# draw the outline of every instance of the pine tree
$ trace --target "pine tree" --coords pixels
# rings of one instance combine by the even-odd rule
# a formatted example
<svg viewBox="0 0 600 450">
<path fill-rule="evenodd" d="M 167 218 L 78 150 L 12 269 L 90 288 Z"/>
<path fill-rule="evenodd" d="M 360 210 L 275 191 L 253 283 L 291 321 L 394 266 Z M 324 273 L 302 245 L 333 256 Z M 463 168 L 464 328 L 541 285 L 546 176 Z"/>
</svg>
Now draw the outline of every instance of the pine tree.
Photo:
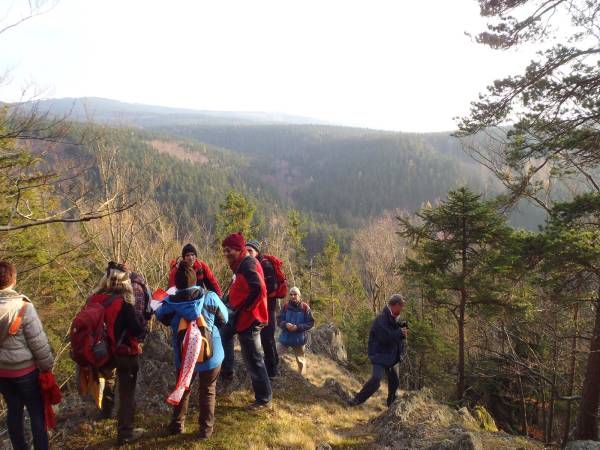
<svg viewBox="0 0 600 450">
<path fill-rule="evenodd" d="M 600 194 L 590 193 L 576 197 L 572 202 L 557 203 L 551 211 L 551 218 L 546 229 L 547 244 L 544 253 L 545 259 L 544 264 L 546 270 L 553 269 L 560 271 L 560 280 L 585 280 L 595 308 L 594 321 L 587 360 L 581 401 L 580 401 L 575 433 L 576 439 L 598 439 L 598 414 L 600 403 Z"/>
<path fill-rule="evenodd" d="M 231 189 L 227 195 L 224 202 L 219 205 L 219 211 L 216 216 L 217 224 L 217 235 L 220 240 L 232 233 L 241 232 L 246 239 L 254 237 L 255 230 L 252 224 L 256 207 L 253 203 L 242 194 Z"/>
<path fill-rule="evenodd" d="M 339 296 L 342 290 L 341 284 L 342 266 L 340 258 L 340 249 L 339 245 L 333 236 L 329 235 L 321 253 L 317 257 L 316 265 L 318 273 L 320 274 L 323 285 L 325 289 L 325 296 L 326 302 L 330 308 L 331 318 L 333 320 L 336 314 L 336 305 L 339 301 Z"/>
<path fill-rule="evenodd" d="M 502 289 L 496 276 L 503 270 L 501 247 L 510 236 L 511 231 L 505 222 L 505 218 L 496 211 L 491 204 L 482 201 L 481 196 L 463 187 L 449 193 L 448 198 L 437 206 L 423 208 L 416 215 L 422 224 L 412 224 L 408 219 L 400 218 L 401 235 L 410 239 L 416 244 L 416 257 L 407 259 L 403 267 L 403 271 L 424 287 L 428 299 L 436 305 L 447 308 L 456 320 L 458 335 L 458 376 L 456 388 L 457 399 L 462 401 L 465 390 L 465 327 L 468 313 L 476 314 L 481 311 L 492 312 L 499 306 L 503 306 L 501 293 Z"/>
</svg>

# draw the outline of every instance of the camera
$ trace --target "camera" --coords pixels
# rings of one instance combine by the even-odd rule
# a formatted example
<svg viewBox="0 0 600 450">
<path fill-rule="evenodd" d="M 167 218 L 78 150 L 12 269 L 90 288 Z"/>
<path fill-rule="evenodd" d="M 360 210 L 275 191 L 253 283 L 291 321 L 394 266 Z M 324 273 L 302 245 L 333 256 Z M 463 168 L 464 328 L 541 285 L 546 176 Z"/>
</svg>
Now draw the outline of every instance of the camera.
<svg viewBox="0 0 600 450">
<path fill-rule="evenodd" d="M 408 322 L 406 321 L 399 321 L 398 323 L 400 328 L 408 328 L 406 329 L 410 328 L 408 326 Z"/>
</svg>

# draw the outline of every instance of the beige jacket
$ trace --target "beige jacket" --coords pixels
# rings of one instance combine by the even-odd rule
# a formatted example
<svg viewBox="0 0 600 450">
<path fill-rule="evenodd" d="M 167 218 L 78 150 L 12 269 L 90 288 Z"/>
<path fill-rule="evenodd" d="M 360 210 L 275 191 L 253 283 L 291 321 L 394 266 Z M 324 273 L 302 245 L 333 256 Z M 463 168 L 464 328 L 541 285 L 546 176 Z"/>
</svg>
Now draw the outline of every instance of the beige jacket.
<svg viewBox="0 0 600 450">
<path fill-rule="evenodd" d="M 34 306 L 26 296 L 19 294 L 11 289 L 0 290 L 0 369 L 7 370 L 16 370 L 25 368 L 34 364 L 41 370 L 51 370 L 54 360 L 48 340 Z M 8 335 L 9 327 L 17 316 L 24 302 L 27 304 L 19 331 L 14 335 Z"/>
</svg>

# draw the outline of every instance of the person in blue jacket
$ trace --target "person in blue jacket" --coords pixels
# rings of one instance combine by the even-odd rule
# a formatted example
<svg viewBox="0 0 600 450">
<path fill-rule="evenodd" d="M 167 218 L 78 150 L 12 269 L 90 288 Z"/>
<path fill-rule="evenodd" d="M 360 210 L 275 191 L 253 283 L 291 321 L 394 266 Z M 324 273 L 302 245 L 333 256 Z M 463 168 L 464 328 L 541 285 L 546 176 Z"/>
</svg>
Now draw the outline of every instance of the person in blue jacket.
<svg viewBox="0 0 600 450">
<path fill-rule="evenodd" d="M 199 439 L 207 439 L 212 435 L 215 421 L 216 385 L 224 355 L 221 339 L 218 327 L 228 323 L 228 312 L 226 307 L 215 292 L 207 291 L 196 285 L 196 274 L 192 266 L 185 263 L 179 265 L 175 277 L 176 293 L 163 301 L 161 306 L 156 310 L 156 316 L 164 324 L 172 326 L 174 356 L 177 376 L 181 365 L 180 347 L 178 337 L 179 324 L 182 318 L 188 321 L 194 321 L 202 314 L 209 330 L 212 332 L 212 340 L 213 354 L 206 362 L 196 364 L 192 382 L 197 378 L 199 382 Z M 184 393 L 179 405 L 174 407 L 172 418 L 168 428 L 169 434 L 180 434 L 184 432 L 184 424 L 189 402 L 189 390 Z"/>
<path fill-rule="evenodd" d="M 306 331 L 310 330 L 314 325 L 314 321 L 310 307 L 301 300 L 301 294 L 299 288 L 295 287 L 290 289 L 290 300 L 282 306 L 277 322 L 282 331 L 279 337 L 278 348 L 278 353 L 283 354 L 291 348 L 295 355 L 300 374 L 305 373 L 306 367 L 305 349 L 306 337 Z"/>
<path fill-rule="evenodd" d="M 370 331 L 368 345 L 368 356 L 372 364 L 372 376 L 350 402 L 353 407 L 363 403 L 379 389 L 382 378 L 385 372 L 388 382 L 388 390 L 387 405 L 389 406 L 394 402 L 399 384 L 399 380 L 395 365 L 403 361 L 404 355 L 405 340 L 408 335 L 408 329 L 406 323 L 400 317 L 405 305 L 405 298 L 400 294 L 393 294 L 389 300 L 387 305 L 374 321 Z"/>
</svg>

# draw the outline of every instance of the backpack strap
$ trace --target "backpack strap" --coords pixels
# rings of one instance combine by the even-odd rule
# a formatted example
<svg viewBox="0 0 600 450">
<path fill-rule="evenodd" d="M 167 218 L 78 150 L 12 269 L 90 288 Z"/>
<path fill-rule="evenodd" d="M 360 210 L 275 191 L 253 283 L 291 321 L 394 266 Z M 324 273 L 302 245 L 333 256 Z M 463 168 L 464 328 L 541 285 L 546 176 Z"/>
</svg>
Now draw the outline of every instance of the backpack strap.
<svg viewBox="0 0 600 450">
<path fill-rule="evenodd" d="M 16 335 L 21 326 L 23 317 L 27 306 L 27 302 L 23 302 L 23 304 L 19 310 L 19 311 L 17 315 L 11 324 L 8 330 L 8 335 Z"/>
<path fill-rule="evenodd" d="M 112 305 L 115 300 L 121 296 L 120 294 L 114 294 L 102 302 L 102 304 L 103 308 L 107 309 L 108 308 Z M 126 335 L 126 331 L 125 328 L 119 337 L 115 345 L 115 348 L 118 348 L 122 343 Z"/>
<path fill-rule="evenodd" d="M 109 298 L 102 302 L 102 306 L 105 308 L 109 308 L 112 304 L 120 295 L 121 294 L 113 294 L 113 295 L 109 297 Z"/>
</svg>

